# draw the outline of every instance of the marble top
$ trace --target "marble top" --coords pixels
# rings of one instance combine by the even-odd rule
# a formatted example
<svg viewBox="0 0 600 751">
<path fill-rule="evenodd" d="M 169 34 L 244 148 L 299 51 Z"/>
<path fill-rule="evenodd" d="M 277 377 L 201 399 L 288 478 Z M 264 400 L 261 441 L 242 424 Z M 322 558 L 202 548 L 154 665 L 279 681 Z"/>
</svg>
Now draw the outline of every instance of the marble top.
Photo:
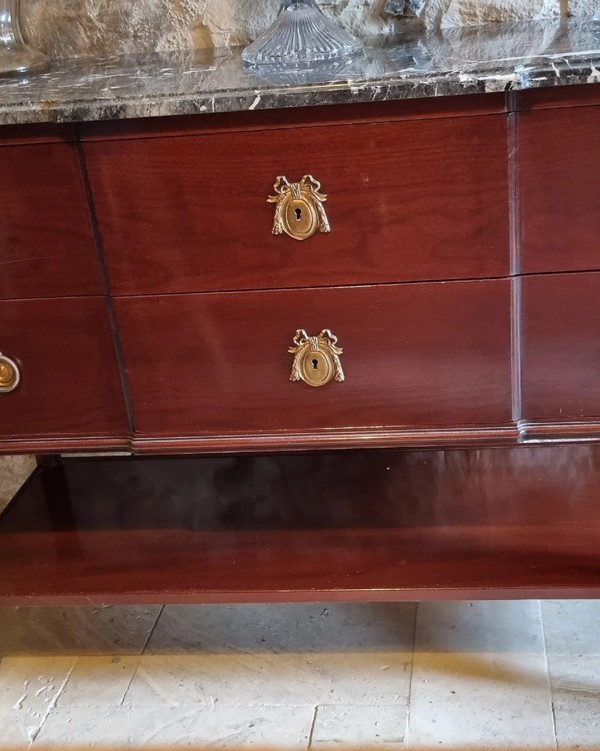
<svg viewBox="0 0 600 751">
<path fill-rule="evenodd" d="M 48 72 L 27 78 L 0 78 L 0 124 L 118 119 L 290 107 L 494 92 L 573 84 L 600 83 L 600 23 L 578 19 L 555 19 L 514 24 L 492 24 L 477 27 L 427 32 L 409 25 L 399 36 L 370 39 L 362 58 L 349 62 L 322 65 L 312 70 L 282 72 L 266 69 L 261 71 L 244 69 L 238 49 L 195 50 L 109 58 L 78 58 L 55 63 Z"/>
</svg>

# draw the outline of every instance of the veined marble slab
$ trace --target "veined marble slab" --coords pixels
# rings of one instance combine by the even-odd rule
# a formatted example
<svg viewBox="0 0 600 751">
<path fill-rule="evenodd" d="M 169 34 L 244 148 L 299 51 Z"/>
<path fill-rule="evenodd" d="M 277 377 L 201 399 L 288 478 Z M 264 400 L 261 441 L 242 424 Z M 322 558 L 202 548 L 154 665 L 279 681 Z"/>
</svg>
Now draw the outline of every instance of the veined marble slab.
<svg viewBox="0 0 600 751">
<path fill-rule="evenodd" d="M 499 24 L 431 32 L 408 26 L 401 36 L 372 38 L 362 59 L 300 71 L 248 70 L 243 67 L 239 48 L 154 53 L 110 58 L 76 58 L 62 62 L 47 72 L 27 79 L 12 78 L 0 79 L 0 125 L 36 122 L 102 120 L 308 106 L 314 105 L 430 97 L 503 91 L 574 84 L 600 83 L 600 23 L 579 19 L 555 19 L 514 24 Z"/>
</svg>

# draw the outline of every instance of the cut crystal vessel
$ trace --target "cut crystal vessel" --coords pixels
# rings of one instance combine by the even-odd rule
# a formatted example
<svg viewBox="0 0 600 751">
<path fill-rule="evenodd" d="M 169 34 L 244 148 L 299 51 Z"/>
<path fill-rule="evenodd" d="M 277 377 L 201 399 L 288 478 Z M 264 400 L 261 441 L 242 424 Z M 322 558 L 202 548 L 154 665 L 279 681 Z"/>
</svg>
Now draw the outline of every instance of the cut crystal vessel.
<svg viewBox="0 0 600 751">
<path fill-rule="evenodd" d="M 274 24 L 262 35 L 242 52 L 242 57 L 246 64 L 254 66 L 269 65 L 277 65 L 295 67 L 304 67 L 316 62 L 336 60 L 355 56 L 362 51 L 363 45 L 359 40 L 324 15 L 314 0 L 282 0 L 280 12 Z"/>
<path fill-rule="evenodd" d="M 23 34 L 20 21 L 20 0 L 0 0 L 0 75 L 15 74 L 31 72 L 37 72 L 44 69 L 48 63 L 48 58 L 42 53 L 29 46 Z"/>
</svg>

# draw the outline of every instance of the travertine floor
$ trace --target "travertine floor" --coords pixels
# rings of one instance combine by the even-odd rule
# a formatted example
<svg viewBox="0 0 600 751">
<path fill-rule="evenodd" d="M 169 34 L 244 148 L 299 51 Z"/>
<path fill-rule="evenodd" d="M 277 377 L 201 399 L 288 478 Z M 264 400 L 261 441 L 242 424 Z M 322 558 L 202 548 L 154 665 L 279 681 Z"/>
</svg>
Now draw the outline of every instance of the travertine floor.
<svg viewBox="0 0 600 751">
<path fill-rule="evenodd" d="M 600 602 L 552 602 L 522 601 L 412 604 L 342 604 L 14 609 L 0 609 L 0 748 L 171 747 L 181 745 L 195 748 L 256 746 L 273 749 L 311 748 L 476 749 L 600 749 Z"/>
</svg>

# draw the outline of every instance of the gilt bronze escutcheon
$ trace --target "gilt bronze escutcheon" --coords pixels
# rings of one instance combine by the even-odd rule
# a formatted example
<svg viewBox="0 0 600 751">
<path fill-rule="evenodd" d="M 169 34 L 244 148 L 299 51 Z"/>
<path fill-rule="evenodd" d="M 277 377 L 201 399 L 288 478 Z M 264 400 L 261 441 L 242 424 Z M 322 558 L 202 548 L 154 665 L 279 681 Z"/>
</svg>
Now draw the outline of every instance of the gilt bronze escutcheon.
<svg viewBox="0 0 600 751">
<path fill-rule="evenodd" d="M 318 231 L 325 233 L 330 233 L 330 226 L 323 203 L 327 200 L 327 195 L 321 192 L 321 184 L 312 175 L 305 175 L 300 182 L 290 183 L 285 176 L 279 176 L 274 184 L 275 195 L 269 196 L 268 202 L 276 204 L 274 222 L 272 231 L 275 236 L 285 233 L 297 240 L 304 240 L 310 238 Z"/>
<path fill-rule="evenodd" d="M 345 377 L 341 363 L 340 356 L 343 352 L 342 348 L 337 346 L 337 337 L 329 330 L 324 328 L 318 336 L 309 336 L 304 329 L 298 329 L 293 340 L 294 346 L 289 348 L 289 353 L 293 354 L 294 358 L 290 380 L 295 381 L 303 381 L 309 385 L 315 387 L 324 386 L 332 380 L 343 382 Z"/>
</svg>

